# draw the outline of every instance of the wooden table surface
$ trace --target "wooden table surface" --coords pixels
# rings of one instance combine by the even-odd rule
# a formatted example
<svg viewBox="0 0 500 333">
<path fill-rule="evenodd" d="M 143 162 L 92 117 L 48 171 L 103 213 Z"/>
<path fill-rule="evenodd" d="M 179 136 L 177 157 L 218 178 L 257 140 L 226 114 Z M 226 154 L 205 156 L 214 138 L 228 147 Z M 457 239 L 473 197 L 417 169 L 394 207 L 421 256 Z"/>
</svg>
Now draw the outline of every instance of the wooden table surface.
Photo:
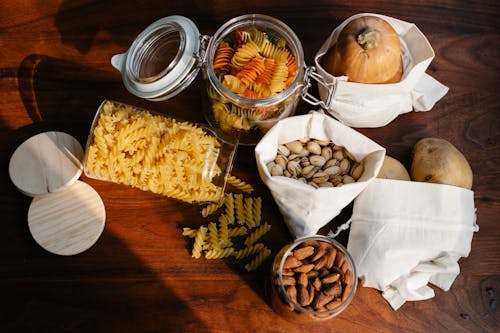
<svg viewBox="0 0 500 333">
<path fill-rule="evenodd" d="M 500 149 L 499 8 L 497 1 L 387 1 L 373 2 L 353 1 L 259 1 L 252 3 L 233 1 L 4 1 L 0 6 L 0 196 L 0 283 L 1 299 L 0 324 L 4 332 L 303 332 L 499 332 L 500 272 L 500 208 L 499 181 Z M 181 227 L 205 224 L 198 207 L 121 185 L 81 177 L 101 195 L 106 208 L 106 224 L 103 234 L 94 246 L 82 254 L 68 257 L 57 256 L 43 250 L 30 236 L 26 215 L 31 199 L 16 190 L 8 176 L 8 162 L 16 147 L 32 135 L 49 130 L 62 131 L 75 136 L 84 146 L 94 112 L 103 99 L 112 99 L 194 121 L 203 122 L 200 78 L 184 92 L 166 102 L 148 102 L 131 95 L 123 86 L 120 75 L 110 65 L 110 56 L 125 51 L 138 33 L 155 20 L 171 14 L 183 15 L 193 20 L 203 34 L 211 35 L 228 19 L 245 13 L 263 13 L 281 19 L 294 30 L 302 42 L 307 64 L 312 65 L 314 55 L 331 31 L 345 19 L 359 12 L 375 12 L 415 23 L 427 37 L 437 54 L 427 71 L 451 90 L 430 112 L 404 114 L 385 127 L 358 130 L 386 148 L 388 153 L 409 167 L 412 147 L 419 138 L 435 136 L 449 140 L 468 158 L 474 173 L 474 194 L 480 231 L 474 235 L 470 256 L 459 261 L 461 272 L 448 293 L 435 288 L 436 296 L 430 300 L 407 303 L 394 312 L 376 289 L 360 287 L 352 304 L 337 319 L 305 325 L 288 322 L 275 314 L 268 304 L 264 283 L 267 276 L 267 266 L 249 274 L 234 260 L 193 259 L 190 254 L 190 241 L 181 235 Z M 241 147 L 232 173 L 253 185 L 256 194 L 263 197 L 263 219 L 273 225 L 265 240 L 275 254 L 291 237 L 269 192 L 258 176 L 252 147 Z M 350 215 L 348 206 L 322 233 L 344 222 Z M 301 102 L 297 112 L 304 113 L 312 108 Z M 346 245 L 347 235 L 345 231 L 339 239 Z"/>
</svg>

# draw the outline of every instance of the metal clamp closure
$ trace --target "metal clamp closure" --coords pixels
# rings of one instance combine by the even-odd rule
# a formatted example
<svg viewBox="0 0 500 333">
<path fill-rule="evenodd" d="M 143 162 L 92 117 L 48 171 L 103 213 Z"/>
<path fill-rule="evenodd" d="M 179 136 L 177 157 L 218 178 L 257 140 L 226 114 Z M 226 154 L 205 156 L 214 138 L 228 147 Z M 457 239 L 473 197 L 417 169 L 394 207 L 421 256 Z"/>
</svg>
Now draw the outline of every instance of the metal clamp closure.
<svg viewBox="0 0 500 333">
<path fill-rule="evenodd" d="M 306 67 L 304 77 L 304 86 L 301 93 L 302 99 L 312 105 L 318 105 L 325 110 L 329 109 L 331 103 L 334 95 L 336 86 L 335 81 L 331 83 L 326 82 L 322 76 L 316 72 L 315 66 Z M 326 102 L 319 99 L 312 95 L 308 91 L 312 84 L 311 79 L 315 80 L 318 84 L 326 88 L 328 92 Z"/>
<path fill-rule="evenodd" d="M 205 64 L 207 56 L 207 50 L 209 42 L 211 38 L 211 36 L 207 35 L 200 35 L 200 46 L 198 52 L 194 54 L 194 56 L 197 60 L 198 67 L 200 68 Z"/>
</svg>

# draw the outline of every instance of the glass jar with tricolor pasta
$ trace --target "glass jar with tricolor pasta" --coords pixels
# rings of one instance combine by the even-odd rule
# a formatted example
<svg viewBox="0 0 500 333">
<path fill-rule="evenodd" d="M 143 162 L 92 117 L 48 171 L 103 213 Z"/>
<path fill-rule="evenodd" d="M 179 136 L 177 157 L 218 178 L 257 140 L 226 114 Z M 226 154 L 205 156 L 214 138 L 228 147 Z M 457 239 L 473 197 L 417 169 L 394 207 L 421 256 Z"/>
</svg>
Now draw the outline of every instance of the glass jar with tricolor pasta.
<svg viewBox="0 0 500 333">
<path fill-rule="evenodd" d="M 315 105 L 317 100 L 307 93 L 310 78 L 317 79 L 314 68 L 305 66 L 302 46 L 296 34 L 284 23 L 272 17 L 258 14 L 248 14 L 231 19 L 218 29 L 213 37 L 200 34 L 195 24 L 186 17 L 174 15 L 163 18 L 153 23 L 140 33 L 126 52 L 112 57 L 111 64 L 121 72 L 125 87 L 135 95 L 149 100 L 158 101 L 169 99 L 188 87 L 202 68 L 206 91 L 207 102 L 204 112 L 207 122 L 222 136 L 240 144 L 256 144 L 269 128 L 281 119 L 293 115 L 301 98 Z"/>
<path fill-rule="evenodd" d="M 209 98 L 209 104 L 205 109 L 207 122 L 242 143 L 256 143 L 265 132 L 280 119 L 293 115 L 300 97 L 304 73 L 304 58 L 302 46 L 298 38 L 292 30 L 282 22 L 269 16 L 252 14 L 234 18 L 223 25 L 210 40 L 207 50 L 206 59 L 207 94 Z"/>
</svg>

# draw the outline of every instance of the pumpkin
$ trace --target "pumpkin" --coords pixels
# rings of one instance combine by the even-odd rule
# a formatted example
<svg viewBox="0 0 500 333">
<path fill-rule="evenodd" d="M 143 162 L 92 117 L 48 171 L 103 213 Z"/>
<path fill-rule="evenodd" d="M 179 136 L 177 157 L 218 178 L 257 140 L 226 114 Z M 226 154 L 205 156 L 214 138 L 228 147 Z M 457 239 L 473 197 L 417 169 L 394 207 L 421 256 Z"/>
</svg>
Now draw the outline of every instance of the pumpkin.
<svg viewBox="0 0 500 333">
<path fill-rule="evenodd" d="M 340 33 L 336 43 L 324 56 L 322 63 L 326 71 L 335 76 L 348 76 L 348 80 L 352 82 L 371 84 L 395 83 L 401 81 L 402 71 L 401 46 L 398 34 L 388 22 L 378 17 L 372 16 L 362 16 L 351 21 L 344 27 Z"/>
</svg>

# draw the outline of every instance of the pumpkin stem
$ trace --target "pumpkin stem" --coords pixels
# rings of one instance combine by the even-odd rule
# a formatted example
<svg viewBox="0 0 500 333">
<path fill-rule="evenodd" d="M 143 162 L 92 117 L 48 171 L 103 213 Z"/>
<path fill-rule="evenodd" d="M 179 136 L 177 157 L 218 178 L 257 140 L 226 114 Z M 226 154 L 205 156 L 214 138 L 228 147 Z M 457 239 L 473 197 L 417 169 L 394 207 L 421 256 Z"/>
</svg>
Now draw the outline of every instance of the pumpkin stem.
<svg viewBox="0 0 500 333">
<path fill-rule="evenodd" d="M 357 36 L 357 41 L 359 45 L 360 45 L 366 50 L 378 47 L 380 42 L 380 31 L 369 28 L 367 28 Z"/>
</svg>

